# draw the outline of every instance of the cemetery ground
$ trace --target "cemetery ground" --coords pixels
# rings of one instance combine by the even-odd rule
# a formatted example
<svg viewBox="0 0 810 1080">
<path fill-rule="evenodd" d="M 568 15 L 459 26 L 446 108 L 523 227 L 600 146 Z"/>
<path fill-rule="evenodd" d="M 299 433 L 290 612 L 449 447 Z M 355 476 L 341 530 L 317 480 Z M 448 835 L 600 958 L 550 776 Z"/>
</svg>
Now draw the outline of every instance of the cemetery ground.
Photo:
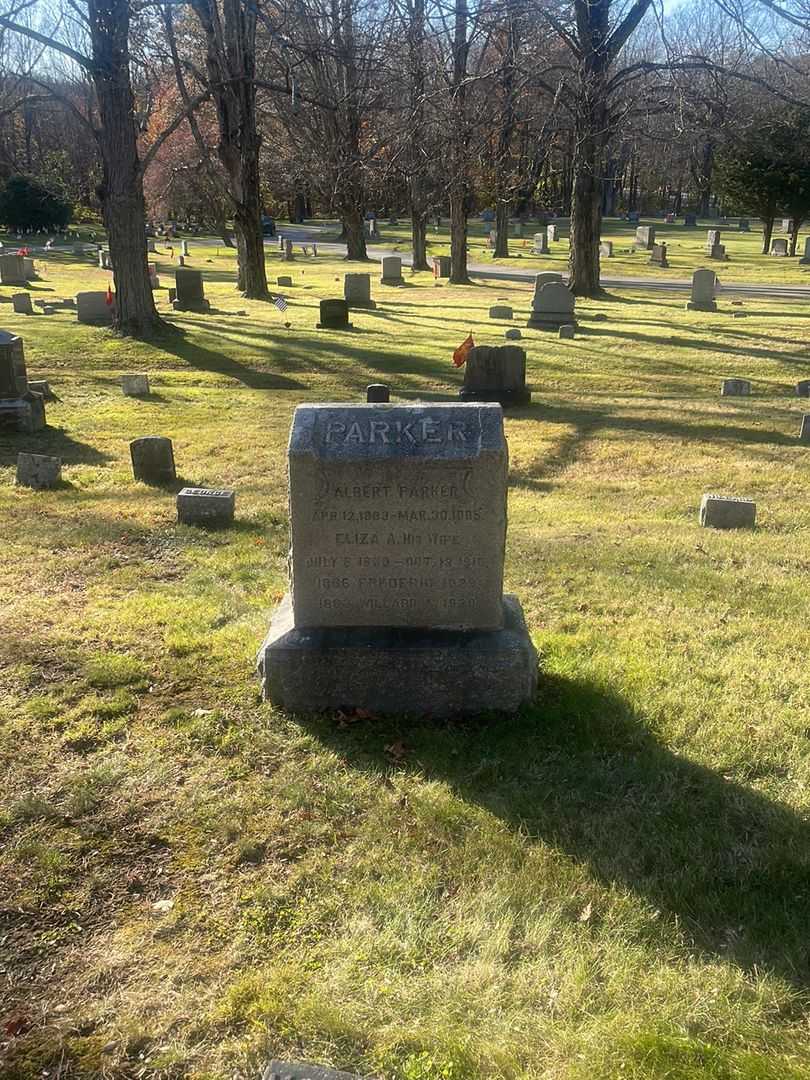
<svg viewBox="0 0 810 1080">
<path fill-rule="evenodd" d="M 810 314 L 802 305 L 756 300 L 712 314 L 684 311 L 685 297 L 628 294 L 579 304 L 576 340 L 525 329 L 532 289 L 493 281 L 456 289 L 419 274 L 400 288 L 373 285 L 378 311 L 352 311 L 353 332 L 315 331 L 319 298 L 342 295 L 343 262 L 269 259 L 269 274 L 293 274 L 287 312 L 237 297 L 231 254 L 193 247 L 189 265 L 203 269 L 213 314 L 171 316 L 183 333 L 156 344 L 136 344 L 76 323 L 73 312 L 27 318 L 2 305 L 3 327 L 23 335 L 30 378 L 48 378 L 55 393 L 44 435 L 1 437 L 0 830 L 0 1073 L 6 1078 L 257 1078 L 267 1056 L 316 1061 L 397 1080 L 674 1078 L 678 1080 L 796 1080 L 810 1076 L 810 782 L 807 657 L 810 646 L 810 447 L 796 441 L 803 404 L 792 387 L 808 374 Z M 287 543 L 285 451 L 292 411 L 299 401 L 362 400 L 367 382 L 390 382 L 395 398 L 453 399 L 462 380 L 449 355 L 471 329 L 480 344 L 500 342 L 506 326 L 521 326 L 534 402 L 507 415 L 510 482 L 505 590 L 520 596 L 543 666 L 537 703 L 516 717 L 476 717 L 449 723 L 352 715 L 301 718 L 261 704 L 252 665 L 272 608 L 285 589 Z M 236 524 L 215 532 L 176 525 L 173 492 L 133 481 L 127 443 L 142 434 L 170 435 L 183 482 L 237 489 Z M 750 495 L 758 504 L 757 529 L 722 533 L 697 527 L 702 492 Z M 44 493 L 14 487 L 14 460 L 21 449 L 62 455 L 64 486 Z M 108 274 L 54 257 L 33 295 L 106 287 Z M 153 396 L 140 401 L 121 396 L 121 374 L 148 372 Z M 719 398 L 720 381 L 736 375 L 753 381 L 751 398 Z M 514 323 L 486 318 L 500 297 L 515 307 Z M 157 256 L 164 285 L 173 283 L 166 260 Z"/>
</svg>

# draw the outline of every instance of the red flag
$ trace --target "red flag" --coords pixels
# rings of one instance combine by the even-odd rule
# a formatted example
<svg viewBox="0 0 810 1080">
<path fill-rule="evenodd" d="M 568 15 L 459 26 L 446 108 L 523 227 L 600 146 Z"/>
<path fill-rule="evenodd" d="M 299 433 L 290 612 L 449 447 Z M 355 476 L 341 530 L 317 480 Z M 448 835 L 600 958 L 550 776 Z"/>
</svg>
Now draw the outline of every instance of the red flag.
<svg viewBox="0 0 810 1080">
<path fill-rule="evenodd" d="M 474 346 L 474 342 L 471 332 L 466 339 L 462 343 L 453 353 L 452 361 L 455 367 L 461 367 L 467 360 L 470 352 Z"/>
<path fill-rule="evenodd" d="M 111 286 L 109 283 L 106 298 L 106 303 L 108 306 L 112 306 L 114 302 L 114 298 Z"/>
</svg>

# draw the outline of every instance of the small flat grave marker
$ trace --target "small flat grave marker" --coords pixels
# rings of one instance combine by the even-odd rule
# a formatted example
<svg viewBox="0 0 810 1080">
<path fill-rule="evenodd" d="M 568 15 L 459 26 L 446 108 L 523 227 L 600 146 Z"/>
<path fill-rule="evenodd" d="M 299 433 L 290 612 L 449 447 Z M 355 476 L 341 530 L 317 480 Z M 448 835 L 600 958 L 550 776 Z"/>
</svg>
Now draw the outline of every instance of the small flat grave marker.
<svg viewBox="0 0 810 1080">
<path fill-rule="evenodd" d="M 183 524 L 195 525 L 202 524 L 228 524 L 233 521 L 235 509 L 235 491 L 228 489 L 221 490 L 185 487 L 177 495 L 176 502 L 178 521 Z"/>
<path fill-rule="evenodd" d="M 54 488 L 61 482 L 61 471 L 62 463 L 60 457 L 29 453 L 19 453 L 17 459 L 16 481 L 18 485 L 38 490 Z"/>
<path fill-rule="evenodd" d="M 724 379 L 721 388 L 721 396 L 750 396 L 751 392 L 751 382 L 748 380 L 737 378 Z"/>
<path fill-rule="evenodd" d="M 754 528 L 756 516 L 756 504 L 753 500 L 707 493 L 702 496 L 699 514 L 700 526 L 722 529 L 735 528 Z"/>
<path fill-rule="evenodd" d="M 132 397 L 147 397 L 150 393 L 149 381 L 147 376 L 143 374 L 129 374 L 122 376 L 122 391 L 125 396 Z"/>
</svg>

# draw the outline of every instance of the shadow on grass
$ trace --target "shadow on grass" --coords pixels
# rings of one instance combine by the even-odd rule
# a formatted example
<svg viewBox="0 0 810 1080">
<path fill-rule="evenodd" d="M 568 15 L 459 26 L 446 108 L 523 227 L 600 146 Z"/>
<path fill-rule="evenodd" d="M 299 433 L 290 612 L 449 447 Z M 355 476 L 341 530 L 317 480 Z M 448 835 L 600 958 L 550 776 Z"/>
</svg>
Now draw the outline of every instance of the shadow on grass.
<svg viewBox="0 0 810 1080">
<path fill-rule="evenodd" d="M 64 429 L 47 426 L 44 430 L 34 435 L 6 433 L 0 434 L 0 466 L 16 465 L 18 453 L 29 453 L 60 457 L 64 465 L 102 465 L 111 460 L 110 456 L 87 444 L 79 441 L 68 435 Z"/>
<path fill-rule="evenodd" d="M 190 339 L 182 329 L 177 334 L 164 336 L 160 343 L 162 348 L 193 368 L 211 373 L 223 375 L 235 379 L 251 389 L 266 389 L 275 390 L 304 389 L 304 384 L 276 372 L 255 370 L 220 352 L 215 352 Z"/>
<path fill-rule="evenodd" d="M 535 704 L 518 716 L 444 724 L 378 719 L 342 728 L 331 718 L 298 718 L 315 736 L 354 769 L 386 774 L 393 768 L 384 748 L 401 740 L 408 754 L 398 769 L 448 784 L 461 799 L 489 810 L 530 843 L 550 844 L 587 869 L 606 889 L 625 888 L 677 924 L 689 950 L 704 959 L 722 959 L 754 975 L 768 969 L 802 990 L 810 988 L 810 828 L 796 814 L 741 784 L 672 752 L 658 741 L 626 701 L 608 689 L 580 680 L 544 675 Z"/>
</svg>

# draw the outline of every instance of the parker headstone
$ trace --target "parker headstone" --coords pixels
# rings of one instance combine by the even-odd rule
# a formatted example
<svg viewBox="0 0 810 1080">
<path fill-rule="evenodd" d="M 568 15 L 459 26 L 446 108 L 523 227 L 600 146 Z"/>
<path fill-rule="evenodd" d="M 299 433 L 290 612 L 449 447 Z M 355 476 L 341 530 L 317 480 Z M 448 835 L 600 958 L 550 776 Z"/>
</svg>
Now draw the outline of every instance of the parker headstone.
<svg viewBox="0 0 810 1080">
<path fill-rule="evenodd" d="M 492 319 L 513 319 L 513 310 L 511 306 L 505 305 L 494 305 L 489 308 L 489 317 Z"/>
<path fill-rule="evenodd" d="M 376 309 L 376 302 L 371 299 L 371 275 L 364 273 L 347 273 L 344 278 L 344 298 L 350 308 Z"/>
<path fill-rule="evenodd" d="M 0 257 L 0 284 L 16 284 L 21 285 L 26 283 L 24 260 L 23 256 L 15 254 L 2 254 Z"/>
<path fill-rule="evenodd" d="M 501 406 L 494 404 L 333 405 L 299 405 L 294 416 L 289 448 L 291 590 L 276 613 L 257 660 L 265 698 L 291 711 L 307 713 L 339 709 L 439 717 L 492 710 L 513 711 L 534 696 L 537 661 L 517 599 L 502 596 L 508 462 Z"/>
<path fill-rule="evenodd" d="M 714 271 L 705 269 L 695 270 L 692 276 L 691 297 L 686 306 L 686 310 L 717 311 L 717 306 L 714 298 L 717 279 Z"/>
<path fill-rule="evenodd" d="M 651 226 L 639 226 L 636 231 L 634 246 L 647 250 L 652 250 L 655 243 L 655 228 Z"/>
<path fill-rule="evenodd" d="M 774 238 L 772 241 L 770 254 L 773 256 L 788 256 L 788 240 L 785 238 Z"/>
<path fill-rule="evenodd" d="M 756 503 L 752 500 L 707 493 L 703 495 L 700 506 L 699 521 L 701 526 L 723 529 L 728 528 L 754 528 L 756 516 Z"/>
<path fill-rule="evenodd" d="M 235 491 L 228 489 L 221 490 L 185 487 L 177 494 L 176 503 L 178 521 L 183 524 L 196 525 L 224 525 L 233 522 L 235 510 Z"/>
<path fill-rule="evenodd" d="M 538 279 L 532 303 L 532 309 L 527 325 L 531 328 L 556 329 L 565 324 L 575 325 L 575 298 L 569 288 L 560 281 L 552 281 L 541 285 Z"/>
<path fill-rule="evenodd" d="M 26 293 L 12 294 L 12 304 L 14 312 L 29 315 L 34 314 L 30 293 Z"/>
<path fill-rule="evenodd" d="M 61 481 L 61 471 L 62 463 L 60 457 L 29 453 L 19 453 L 17 459 L 16 481 L 18 485 L 40 490 L 57 487 Z"/>
<path fill-rule="evenodd" d="M 156 436 L 146 436 L 133 440 L 130 444 L 130 449 L 134 478 L 150 485 L 163 485 L 173 483 L 176 479 L 176 471 L 171 438 Z"/>
<path fill-rule="evenodd" d="M 540 255 L 549 254 L 548 240 L 547 231 L 541 231 L 533 235 L 533 254 Z"/>
<path fill-rule="evenodd" d="M 76 295 L 77 320 L 81 323 L 93 325 L 111 325 L 115 312 L 115 301 L 108 303 L 108 294 L 103 291 L 91 291 L 89 292 L 81 292 Z"/>
<path fill-rule="evenodd" d="M 400 285 L 404 284 L 402 276 L 402 262 L 400 256 L 384 256 L 381 262 L 381 274 L 380 283 L 386 285 Z"/>
<path fill-rule="evenodd" d="M 433 275 L 435 279 L 440 279 L 449 278 L 451 273 L 451 256 L 438 255 L 432 257 Z"/>
<path fill-rule="evenodd" d="M 520 346 L 502 346 L 476 346 L 470 350 L 464 370 L 464 382 L 458 396 L 465 401 L 499 402 L 503 407 L 530 404 L 532 395 L 526 385 L 526 353 Z"/>
<path fill-rule="evenodd" d="M 669 268 L 667 256 L 667 247 L 666 243 L 656 244 L 652 247 L 649 261 L 651 265 L 657 265 L 663 268 Z"/>
<path fill-rule="evenodd" d="M 210 302 L 205 299 L 203 279 L 201 271 L 189 268 L 178 268 L 175 272 L 176 297 L 172 305 L 175 310 L 205 313 L 210 311 Z"/>
<path fill-rule="evenodd" d="M 600 257 L 611 258 L 613 257 L 613 241 L 600 241 L 599 250 Z"/>
<path fill-rule="evenodd" d="M 751 382 L 748 380 L 737 378 L 724 379 L 721 386 L 721 396 L 750 396 L 751 392 Z"/>
<path fill-rule="evenodd" d="M 390 400 L 390 388 L 385 384 L 368 384 L 366 392 L 366 401 L 369 403 L 388 403 Z"/>
<path fill-rule="evenodd" d="M 343 330 L 352 329 L 352 325 L 349 321 L 349 307 L 346 301 L 341 299 L 326 299 L 320 301 L 320 321 L 316 324 L 316 328 L 321 329 Z"/>
<path fill-rule="evenodd" d="M 44 429 L 45 423 L 44 395 L 35 391 L 29 386 L 22 338 L 7 331 L 0 331 L 0 428 L 31 434 Z"/>
<path fill-rule="evenodd" d="M 126 374 L 121 377 L 122 391 L 124 396 L 133 397 L 149 397 L 150 391 L 148 376 L 144 374 Z"/>
</svg>

